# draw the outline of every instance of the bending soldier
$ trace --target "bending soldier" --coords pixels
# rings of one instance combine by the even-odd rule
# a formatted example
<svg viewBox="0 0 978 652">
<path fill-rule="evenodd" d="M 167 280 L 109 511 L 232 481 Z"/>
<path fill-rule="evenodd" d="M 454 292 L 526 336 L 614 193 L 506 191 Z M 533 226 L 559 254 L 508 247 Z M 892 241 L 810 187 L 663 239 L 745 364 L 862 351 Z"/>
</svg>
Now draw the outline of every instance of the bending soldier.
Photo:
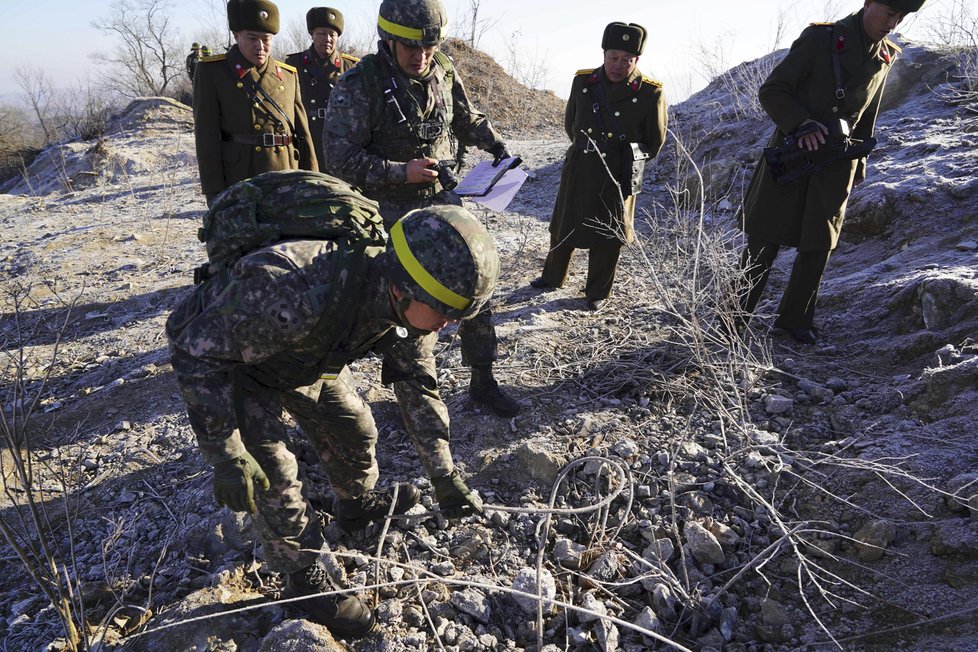
<svg viewBox="0 0 978 652">
<path fill-rule="evenodd" d="M 345 240 L 289 240 L 248 253 L 227 270 L 208 279 L 171 314 L 166 325 L 172 363 L 203 458 L 214 466 L 214 491 L 219 504 L 253 513 L 269 567 L 286 575 L 287 591 L 295 597 L 333 590 L 320 558 L 325 544 L 317 516 L 303 497 L 295 457 L 289 450 L 287 429 L 281 418 L 283 409 L 292 415 L 319 455 L 336 496 L 334 514 L 340 526 L 352 531 L 392 512 L 402 514 L 418 502 L 420 492 L 410 484 L 398 485 L 397 493 L 374 490 L 379 475 L 374 451 L 378 433 L 369 408 L 358 395 L 346 364 L 373 351 L 383 353 L 383 382 L 392 383 L 407 429 L 433 485 L 440 509 L 449 519 L 482 512 L 482 501 L 465 484 L 451 460 L 448 412 L 436 388 L 433 347 L 441 327 L 477 315 L 494 290 L 500 265 L 492 238 L 473 215 L 461 207 L 445 206 L 412 211 L 393 226 L 388 247 L 356 248 Z M 352 637 L 368 633 L 376 623 L 370 610 L 354 597 L 314 597 L 297 604 L 337 635 Z M 323 377 L 340 369 L 335 380 Z"/>
<path fill-rule="evenodd" d="M 550 248 L 541 276 L 530 282 L 537 289 L 562 287 L 566 280 L 572 254 L 575 248 L 589 249 L 587 278 L 584 290 L 589 309 L 598 310 L 610 295 L 622 245 L 635 239 L 633 229 L 636 193 L 640 192 L 645 160 L 656 156 L 664 143 L 667 121 L 667 111 L 661 84 L 643 75 L 637 66 L 646 38 L 646 30 L 639 25 L 614 22 L 606 26 L 602 39 L 604 62 L 601 68 L 580 70 L 575 77 L 565 112 L 565 129 L 572 143 L 565 156 L 560 187 L 550 223 Z"/>
<path fill-rule="evenodd" d="M 310 123 L 310 127 L 320 171 L 325 172 L 323 149 L 323 125 L 330 94 L 342 74 L 360 60 L 348 54 L 338 52 L 337 45 L 344 28 L 343 14 L 339 10 L 328 7 L 315 7 L 308 11 L 306 17 L 307 28 L 312 40 L 311 46 L 305 51 L 288 55 L 285 62 L 298 70 L 303 101 Z"/>
<path fill-rule="evenodd" d="M 318 166 L 301 97 L 297 70 L 270 57 L 271 42 L 279 29 L 279 16 L 277 6 L 267 0 L 230 0 L 227 5 L 229 26 L 236 42 L 226 54 L 203 58 L 198 62 L 193 101 L 196 150 L 202 189 L 209 206 L 217 194 L 237 182 L 267 171 L 296 169 L 317 170 Z"/>
<path fill-rule="evenodd" d="M 496 164 L 509 156 L 506 145 L 485 116 L 472 106 L 451 60 L 437 49 L 445 34 L 448 19 L 440 0 L 382 0 L 378 14 L 379 52 L 365 56 L 355 68 L 345 73 L 333 91 L 328 108 L 324 136 L 325 170 L 360 188 L 380 205 L 385 225 L 389 227 L 410 210 L 435 205 L 462 205 L 461 198 L 452 191 L 454 177 L 446 163 L 453 163 L 452 132 L 460 143 L 476 146 L 493 154 Z M 514 416 L 521 410 L 518 402 L 502 391 L 492 374 L 492 366 L 497 356 L 497 343 L 489 307 L 459 327 L 463 361 L 473 368 L 469 395 L 501 416 Z"/>
<path fill-rule="evenodd" d="M 920 9 L 924 0 L 866 0 L 859 11 L 835 23 L 816 23 L 806 28 L 758 91 L 760 102 L 776 125 L 768 146 L 782 145 L 787 135 L 798 133 L 797 146 L 815 151 L 829 139 L 849 136 L 866 141 L 873 135 L 885 80 L 900 49 L 886 38 L 908 13 Z M 762 159 L 756 167 L 745 197 L 742 219 L 747 242 L 740 261 L 748 284 L 739 298 L 741 310 L 750 315 L 757 305 L 781 246 L 795 247 L 797 251 L 788 283 L 777 311 L 775 326 L 804 344 L 818 341 L 814 315 L 821 278 L 831 252 L 837 245 L 851 188 L 866 177 L 866 157 L 854 160 L 842 159 L 825 165 L 807 177 L 780 185 Z"/>
</svg>

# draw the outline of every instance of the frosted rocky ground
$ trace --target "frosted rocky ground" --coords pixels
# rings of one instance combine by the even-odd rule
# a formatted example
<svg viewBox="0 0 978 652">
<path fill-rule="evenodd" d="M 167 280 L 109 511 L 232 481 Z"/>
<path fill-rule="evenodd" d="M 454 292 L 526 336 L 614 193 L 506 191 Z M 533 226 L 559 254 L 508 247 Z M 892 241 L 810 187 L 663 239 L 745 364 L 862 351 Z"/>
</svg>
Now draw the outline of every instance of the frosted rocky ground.
<svg viewBox="0 0 978 652">
<path fill-rule="evenodd" d="M 559 468 L 587 456 L 555 493 L 559 505 L 579 508 L 616 483 L 596 478 L 627 471 L 629 487 L 602 512 L 556 517 L 548 524 L 542 568 L 557 581 L 545 589 L 586 611 L 544 609 L 544 642 L 556 649 L 651 649 L 653 641 L 598 614 L 637 624 L 695 650 L 832 649 L 795 587 L 799 575 L 815 613 L 848 650 L 962 650 L 978 648 L 978 510 L 946 496 L 978 474 L 978 179 L 978 113 L 938 97 L 948 65 L 924 48 L 910 47 L 891 81 L 868 179 L 853 194 L 844 241 L 829 264 L 819 314 L 823 338 L 810 348 L 766 333 L 791 255 L 780 260 L 747 351 L 737 354 L 772 370 L 741 375 L 745 411 L 710 409 L 709 368 L 681 345 L 672 295 L 657 295 L 649 269 L 681 268 L 668 249 L 690 243 L 663 239 L 662 223 L 698 223 L 698 210 L 674 210 L 674 197 L 698 199 L 700 186 L 671 141 L 647 176 L 641 246 L 626 251 L 615 297 L 599 314 L 582 310 L 583 258 L 564 290 L 543 294 L 526 287 L 541 267 L 565 141 L 552 135 L 508 134 L 533 176 L 506 214 L 482 214 L 496 235 L 505 262 L 496 310 L 502 353 L 498 375 L 517 388 L 526 412 L 510 422 L 477 412 L 466 398 L 468 375 L 450 333 L 442 339 L 440 382 L 453 418 L 455 456 L 488 502 L 526 512 L 491 511 L 486 519 L 453 527 L 426 515 L 392 526 L 387 538 L 382 583 L 426 572 L 425 582 L 380 589 L 380 632 L 348 646 L 356 651 L 536 649 L 535 602 L 487 588 L 515 586 L 534 594 L 539 527 Z M 4 353 L 16 355 L 23 332 L 36 326 L 23 372 L 33 383 L 46 371 L 59 323 L 67 323 L 35 425 L 33 453 L 41 464 L 67 472 L 78 575 L 91 622 L 109 622 L 108 642 L 117 642 L 140 623 L 140 606 L 153 610 L 145 629 L 274 598 L 281 582 L 264 571 L 248 524 L 212 504 L 209 471 L 197 455 L 167 361 L 163 321 L 189 287 L 189 271 L 203 259 L 195 234 L 204 206 L 198 191 L 189 109 L 155 98 L 136 103 L 113 124 L 105 141 L 70 144 L 42 155 L 24 178 L 1 188 Z M 704 231 L 726 243 L 737 198 L 770 126 L 737 110 L 744 102 L 721 81 L 671 110 L 672 125 L 705 176 Z M 126 649 L 221 650 L 333 649 L 325 631 L 298 619 L 292 608 L 276 606 L 189 623 L 126 641 Z M 0 635 L 8 650 L 41 649 L 59 637 L 49 608 L 4 547 Z M 354 368 L 381 428 L 381 481 L 427 482 L 373 361 Z M 328 527 L 332 545 L 344 555 L 334 569 L 353 584 L 372 584 L 379 529 L 351 539 Z M 310 464 L 311 500 L 321 508 L 330 505 L 324 477 Z M 14 286 L 32 285 L 17 329 L 9 299 Z M 842 598 L 815 595 L 810 561 L 825 569 L 820 580 Z M 803 558 L 782 544 L 785 526 L 802 545 Z M 868 593 L 833 583 L 831 571 Z M 54 505 L 61 505 L 58 485 L 47 484 Z M 313 463 L 313 453 L 300 444 L 300 458 Z"/>
</svg>

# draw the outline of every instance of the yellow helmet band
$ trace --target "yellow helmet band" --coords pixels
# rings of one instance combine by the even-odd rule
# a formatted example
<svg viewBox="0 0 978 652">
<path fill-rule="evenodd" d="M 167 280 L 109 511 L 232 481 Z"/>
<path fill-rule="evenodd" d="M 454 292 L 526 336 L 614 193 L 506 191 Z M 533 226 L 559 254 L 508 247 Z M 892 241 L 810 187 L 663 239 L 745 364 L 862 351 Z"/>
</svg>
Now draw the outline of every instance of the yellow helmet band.
<svg viewBox="0 0 978 652">
<path fill-rule="evenodd" d="M 445 287 L 424 268 L 411 251 L 403 231 L 402 222 L 398 221 L 393 226 L 390 233 L 393 247 L 399 261 L 414 281 L 429 294 L 440 302 L 457 310 L 466 310 L 472 303 L 471 299 L 466 298 Z"/>
<path fill-rule="evenodd" d="M 424 41 L 426 36 L 431 37 L 432 35 L 430 30 L 434 28 L 422 29 L 412 28 L 397 24 L 385 19 L 383 16 L 378 15 L 378 26 L 387 32 L 397 37 L 409 40 L 418 41 Z M 447 26 L 444 25 L 438 28 L 437 40 L 441 40 L 444 36 Z"/>
</svg>

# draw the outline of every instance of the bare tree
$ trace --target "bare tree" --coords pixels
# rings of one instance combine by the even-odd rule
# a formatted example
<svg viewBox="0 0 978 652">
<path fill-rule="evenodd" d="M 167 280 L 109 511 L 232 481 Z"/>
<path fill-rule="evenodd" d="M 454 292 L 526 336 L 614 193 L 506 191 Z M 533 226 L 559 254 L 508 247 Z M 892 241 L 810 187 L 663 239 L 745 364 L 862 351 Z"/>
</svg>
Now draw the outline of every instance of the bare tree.
<svg viewBox="0 0 978 652">
<path fill-rule="evenodd" d="M 55 98 L 55 92 L 43 69 L 23 66 L 18 66 L 14 73 L 16 82 L 21 91 L 22 100 L 30 107 L 43 133 L 45 143 L 53 142 L 56 138 L 57 131 L 52 121 L 51 108 Z"/>
<path fill-rule="evenodd" d="M 469 0 L 469 9 L 466 15 L 460 23 L 468 28 L 468 34 L 462 38 L 472 47 L 477 49 L 482 36 L 499 23 L 502 17 L 492 18 L 480 17 L 481 0 Z"/>
<path fill-rule="evenodd" d="M 129 97 L 166 95 L 178 77 L 184 73 L 184 58 L 183 51 L 178 42 L 178 32 L 170 24 L 171 6 L 169 0 L 114 0 L 110 6 L 111 17 L 92 22 L 95 28 L 114 37 L 118 47 L 108 52 L 100 52 L 92 55 L 93 60 L 109 68 L 104 77 L 104 81 L 109 88 Z"/>
</svg>

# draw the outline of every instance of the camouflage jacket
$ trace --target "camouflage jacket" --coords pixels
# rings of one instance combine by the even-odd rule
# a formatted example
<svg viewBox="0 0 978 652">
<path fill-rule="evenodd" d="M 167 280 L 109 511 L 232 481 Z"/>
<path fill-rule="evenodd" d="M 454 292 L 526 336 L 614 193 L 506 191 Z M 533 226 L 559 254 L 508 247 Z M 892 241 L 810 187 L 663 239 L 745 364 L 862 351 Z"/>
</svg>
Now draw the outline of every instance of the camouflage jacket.
<svg viewBox="0 0 978 652">
<path fill-rule="evenodd" d="M 348 300 L 349 316 L 346 327 L 334 333 L 333 342 L 321 342 L 324 303 L 321 290 L 332 281 L 334 263 L 344 260 L 334 240 L 292 240 L 265 247 L 244 256 L 225 274 L 215 276 L 199 286 L 168 318 L 166 329 L 170 345 L 171 359 L 200 449 L 209 463 L 244 453 L 234 414 L 234 386 L 239 373 L 271 391 L 287 391 L 304 383 L 312 384 L 327 369 L 321 348 L 347 352 L 347 363 L 383 348 L 383 383 L 393 383 L 405 422 L 427 471 L 434 476 L 450 472 L 453 467 L 449 446 L 449 417 L 435 384 L 434 334 L 417 334 L 403 338 L 387 338 L 402 322 L 390 303 L 385 254 L 380 247 L 368 248 L 370 263 L 358 288 Z M 269 385 L 269 378 L 294 379 L 293 387 Z"/>
<path fill-rule="evenodd" d="M 442 189 L 440 184 L 406 184 L 407 161 L 426 156 L 439 159 L 454 159 L 453 133 L 460 143 L 488 150 L 502 140 L 487 118 L 470 103 L 463 84 L 447 56 L 436 52 L 429 74 L 416 79 L 405 75 L 392 58 L 385 44 L 380 44 L 378 53 L 368 55 L 354 68 L 343 75 L 331 95 L 324 131 L 324 154 L 326 171 L 362 189 L 367 196 L 376 200 L 400 200 L 433 195 Z"/>
</svg>

